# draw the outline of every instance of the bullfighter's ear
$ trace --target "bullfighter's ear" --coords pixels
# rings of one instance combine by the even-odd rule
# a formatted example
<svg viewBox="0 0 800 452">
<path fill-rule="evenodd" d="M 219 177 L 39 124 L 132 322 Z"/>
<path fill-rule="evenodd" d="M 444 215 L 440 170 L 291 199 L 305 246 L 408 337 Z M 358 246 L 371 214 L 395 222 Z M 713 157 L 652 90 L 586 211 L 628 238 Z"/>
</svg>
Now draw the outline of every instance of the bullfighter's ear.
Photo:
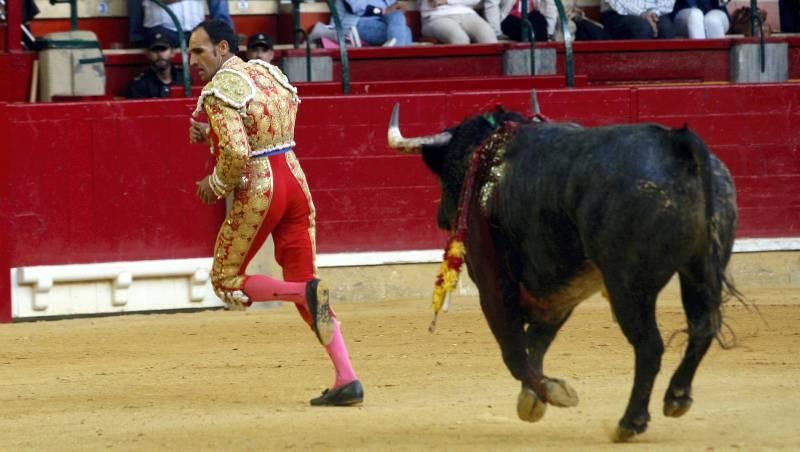
<svg viewBox="0 0 800 452">
<path fill-rule="evenodd" d="M 421 149 L 421 154 L 426 165 L 434 174 L 438 175 L 442 174 L 447 152 L 447 146 L 423 145 Z"/>
</svg>

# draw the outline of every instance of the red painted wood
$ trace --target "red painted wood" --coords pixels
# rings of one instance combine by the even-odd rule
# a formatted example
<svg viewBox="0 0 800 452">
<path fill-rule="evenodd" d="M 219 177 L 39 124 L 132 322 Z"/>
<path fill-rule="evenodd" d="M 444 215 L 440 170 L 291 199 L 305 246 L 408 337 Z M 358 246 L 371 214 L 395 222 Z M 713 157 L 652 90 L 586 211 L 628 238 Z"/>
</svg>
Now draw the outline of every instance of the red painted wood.
<svg viewBox="0 0 800 452">
<path fill-rule="evenodd" d="M 444 92 L 497 91 L 561 88 L 565 87 L 565 78 L 559 75 L 530 77 L 526 76 L 470 77 L 459 77 L 439 79 L 384 81 L 351 82 L 350 89 L 350 95 L 401 93 Z M 342 82 L 301 82 L 295 84 L 301 97 L 338 95 L 342 94 Z M 183 88 L 178 85 L 171 88 L 170 97 L 175 98 L 184 97 Z M 576 76 L 575 81 L 576 87 L 587 86 L 587 78 L 583 76 Z M 192 95 L 197 96 L 201 93 L 202 86 L 192 85 Z"/>
<path fill-rule="evenodd" d="M 13 53 L 0 53 L 0 65 L 3 69 L 0 72 L 0 101 L 17 102 L 27 102 L 29 94 L 33 62 L 36 58 L 36 53 L 30 52 L 15 52 Z"/>
<path fill-rule="evenodd" d="M 791 35 L 785 37 L 788 47 L 788 57 L 789 79 L 795 80 L 800 79 L 800 35 Z"/>
<path fill-rule="evenodd" d="M 129 102 L 101 102 L 86 104 L 8 105 L 9 128 L 16 131 L 12 147 L 25 153 L 13 161 L 9 172 L 14 176 L 9 196 L 14 203 L 10 211 L 12 241 L 5 245 L 9 247 L 13 266 L 26 265 L 207 256 L 221 218 L 222 207 L 208 208 L 198 203 L 194 195 L 195 182 L 209 172 L 211 162 L 207 149 L 187 144 L 189 101 L 133 101 Z"/>
<path fill-rule="evenodd" d="M 206 148 L 187 144 L 188 115 L 195 105 L 192 99 L 56 104 L 1 104 L 0 147 L 15 151 L 1 153 L 0 171 L 4 217 L 0 221 L 0 235 L 14 239 L 0 242 L 0 273 L 16 266 L 209 256 L 222 214 L 222 207 L 209 208 L 199 203 L 194 194 L 195 181 L 209 173 L 212 161 Z M 303 97 L 296 133 L 297 153 L 305 169 L 318 210 L 318 251 L 322 253 L 356 251 L 381 251 L 440 248 L 445 237 L 435 227 L 439 185 L 416 156 L 398 156 L 386 146 L 386 129 L 393 104 L 401 103 L 401 128 L 407 136 L 434 133 L 459 122 L 463 117 L 501 106 L 527 113 L 529 90 Z M 563 89 L 539 91 L 541 109 L 552 118 L 593 125 L 654 120 L 679 127 L 686 121 L 728 165 L 736 178 L 740 210 L 739 237 L 799 236 L 800 210 L 800 141 L 794 125 L 800 123 L 800 85 L 796 84 L 770 85 Z M 0 322 L 8 309 L 2 295 L 8 292 L 7 281 L 0 283 Z"/>
<path fill-rule="evenodd" d="M 11 322 L 11 298 L 10 277 L 11 259 L 10 248 L 7 243 L 13 240 L 10 228 L 11 199 L 9 195 L 9 189 L 13 174 L 11 160 L 14 154 L 11 150 L 10 130 L 8 126 L 8 122 L 3 120 L 0 125 L 0 171 L 0 218 L 0 323 Z M 7 114 L 5 103 L 0 102 L 0 118 L 5 118 Z"/>
<path fill-rule="evenodd" d="M 305 173 L 315 174 L 314 178 L 309 181 L 309 185 L 312 190 L 334 190 L 344 187 L 369 187 L 381 189 L 401 187 L 432 186 L 436 184 L 434 176 L 430 174 L 419 157 L 415 155 L 400 156 L 390 153 L 382 147 L 373 150 L 373 155 L 365 155 L 352 158 L 331 157 L 315 158 L 306 156 L 305 149 L 299 144 L 295 151 L 300 155 L 304 155 L 301 159 Z"/>
<path fill-rule="evenodd" d="M 121 48 L 130 47 L 130 43 L 128 39 L 128 21 L 127 17 L 97 17 L 93 18 L 79 18 L 79 29 L 93 31 L 97 36 L 102 48 L 106 49 L 111 48 Z M 30 28 L 35 37 L 42 37 L 48 33 L 70 31 L 70 23 L 68 18 L 64 19 L 35 19 L 30 22 Z"/>
</svg>

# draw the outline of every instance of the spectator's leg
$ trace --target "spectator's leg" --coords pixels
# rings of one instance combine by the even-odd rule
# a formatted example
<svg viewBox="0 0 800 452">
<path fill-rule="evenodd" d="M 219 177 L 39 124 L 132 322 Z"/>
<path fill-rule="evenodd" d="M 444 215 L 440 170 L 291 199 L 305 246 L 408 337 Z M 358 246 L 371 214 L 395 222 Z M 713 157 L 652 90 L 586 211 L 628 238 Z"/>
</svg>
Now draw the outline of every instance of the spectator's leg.
<svg viewBox="0 0 800 452">
<path fill-rule="evenodd" d="M 589 20 L 579 20 L 575 21 L 576 27 L 575 40 L 578 41 L 605 40 L 611 40 L 612 38 L 608 33 L 605 28 L 602 27 Z"/>
<path fill-rule="evenodd" d="M 131 43 L 144 45 L 145 37 L 145 30 L 143 25 L 144 17 L 144 13 L 142 5 L 142 0 L 127 0 L 127 11 L 129 23 L 129 39 Z"/>
<path fill-rule="evenodd" d="M 724 38 L 730 26 L 728 16 L 723 11 L 716 9 L 707 12 L 704 18 L 704 28 L 707 38 L 712 39 L 717 39 Z"/>
<path fill-rule="evenodd" d="M 635 15 L 621 15 L 613 11 L 607 11 L 602 14 L 602 22 L 610 35 L 614 39 L 620 40 L 627 39 L 651 39 L 655 37 L 651 25 L 644 19 Z"/>
<path fill-rule="evenodd" d="M 455 20 L 458 21 L 463 29 L 473 42 L 478 43 L 497 43 L 497 37 L 491 27 L 482 17 L 477 14 L 463 14 L 461 15 L 455 16 Z"/>
<path fill-rule="evenodd" d="M 235 30 L 234 25 L 229 12 L 228 0 L 207 0 L 207 2 L 210 18 L 221 20 L 227 23 L 231 28 Z"/>
<path fill-rule="evenodd" d="M 529 20 L 533 26 L 535 38 L 537 42 L 544 42 L 548 41 L 547 25 L 547 21 L 544 15 L 537 10 L 535 10 L 529 13 Z"/>
<path fill-rule="evenodd" d="M 675 16 L 674 23 L 676 35 L 682 37 L 687 37 L 690 39 L 705 39 L 706 35 L 704 23 L 704 17 L 702 11 L 698 8 L 686 8 L 679 10 Z"/>
<path fill-rule="evenodd" d="M 382 22 L 378 16 L 370 16 L 358 20 L 356 27 L 357 31 L 362 43 L 366 43 L 372 46 L 382 46 L 387 40 L 387 25 Z"/>
<path fill-rule="evenodd" d="M 387 27 L 387 40 L 394 38 L 396 41 L 395 46 L 408 46 L 412 44 L 412 33 L 406 22 L 405 12 L 401 11 L 395 11 L 383 17 L 383 21 Z"/>
<path fill-rule="evenodd" d="M 779 0 L 779 11 L 781 32 L 788 33 L 800 33 L 800 0 Z"/>
<path fill-rule="evenodd" d="M 657 23 L 658 35 L 658 39 L 674 39 L 676 36 L 674 24 L 672 18 L 668 15 L 661 15 Z"/>
<path fill-rule="evenodd" d="M 501 13 L 500 0 L 485 0 L 482 2 L 483 6 L 483 13 L 485 19 L 491 27 L 494 33 L 498 36 L 502 34 L 501 25 L 502 18 Z"/>
<path fill-rule="evenodd" d="M 449 17 L 440 17 L 429 21 L 423 21 L 421 32 L 423 36 L 435 39 L 437 41 L 444 44 L 469 44 L 470 39 L 466 32 L 461 27 L 459 23 Z"/>
<path fill-rule="evenodd" d="M 501 24 L 501 29 L 504 34 L 514 41 L 522 41 L 522 20 L 518 17 L 510 15 L 504 19 Z"/>
</svg>

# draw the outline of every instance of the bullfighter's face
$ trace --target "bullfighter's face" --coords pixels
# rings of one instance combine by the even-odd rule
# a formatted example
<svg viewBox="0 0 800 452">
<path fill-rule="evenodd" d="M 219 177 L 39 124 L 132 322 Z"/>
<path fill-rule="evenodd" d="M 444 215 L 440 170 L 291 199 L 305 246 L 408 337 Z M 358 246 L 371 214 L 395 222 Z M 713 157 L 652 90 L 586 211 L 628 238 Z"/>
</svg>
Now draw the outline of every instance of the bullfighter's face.
<svg viewBox="0 0 800 452">
<path fill-rule="evenodd" d="M 216 44 L 212 42 L 206 30 L 201 27 L 192 32 L 189 42 L 189 59 L 191 67 L 197 70 L 199 77 L 205 82 L 209 81 L 221 67 L 224 61 L 230 57 L 228 42 L 223 40 Z"/>
</svg>

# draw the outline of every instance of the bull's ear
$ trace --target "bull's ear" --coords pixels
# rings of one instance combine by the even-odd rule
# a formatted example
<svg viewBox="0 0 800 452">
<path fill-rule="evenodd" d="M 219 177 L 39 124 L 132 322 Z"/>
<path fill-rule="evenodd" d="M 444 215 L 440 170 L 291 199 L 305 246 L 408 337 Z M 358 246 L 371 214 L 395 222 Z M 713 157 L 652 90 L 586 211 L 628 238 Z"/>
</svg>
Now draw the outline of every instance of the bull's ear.
<svg viewBox="0 0 800 452">
<path fill-rule="evenodd" d="M 447 146 L 423 145 L 421 149 L 423 160 L 430 170 L 437 175 L 441 175 L 443 171 L 443 168 L 447 151 Z"/>
</svg>

